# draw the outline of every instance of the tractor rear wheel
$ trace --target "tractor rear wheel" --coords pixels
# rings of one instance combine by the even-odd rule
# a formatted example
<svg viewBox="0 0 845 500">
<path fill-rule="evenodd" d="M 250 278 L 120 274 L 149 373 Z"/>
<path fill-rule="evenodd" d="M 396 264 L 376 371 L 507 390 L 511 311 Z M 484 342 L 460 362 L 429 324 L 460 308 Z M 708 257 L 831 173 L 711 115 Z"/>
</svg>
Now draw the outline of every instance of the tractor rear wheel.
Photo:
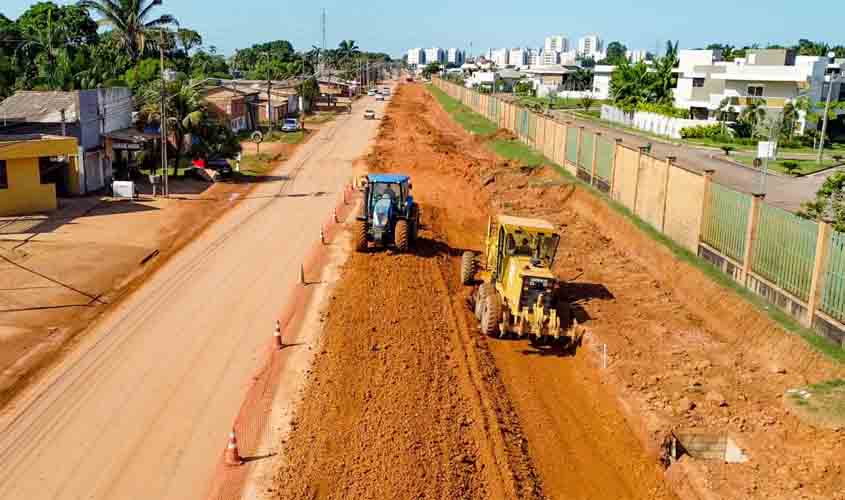
<svg viewBox="0 0 845 500">
<path fill-rule="evenodd" d="M 481 321 L 481 329 L 484 334 L 491 337 L 498 337 L 499 331 L 499 324 L 501 317 L 501 302 L 498 293 L 492 290 L 492 293 L 488 293 L 484 300 L 484 306 Z"/>
<path fill-rule="evenodd" d="M 408 221 L 403 219 L 396 222 L 395 231 L 395 244 L 399 251 L 403 252 L 407 252 L 410 247 L 409 232 Z"/>
<path fill-rule="evenodd" d="M 473 252 L 468 251 L 463 253 L 462 257 L 461 266 L 461 280 L 462 284 L 466 285 L 470 285 L 474 279 L 475 269 L 475 256 Z"/>
<path fill-rule="evenodd" d="M 363 252 L 368 249 L 367 234 L 367 228 L 366 221 L 356 221 L 353 237 L 354 239 L 354 247 L 357 252 Z"/>
</svg>

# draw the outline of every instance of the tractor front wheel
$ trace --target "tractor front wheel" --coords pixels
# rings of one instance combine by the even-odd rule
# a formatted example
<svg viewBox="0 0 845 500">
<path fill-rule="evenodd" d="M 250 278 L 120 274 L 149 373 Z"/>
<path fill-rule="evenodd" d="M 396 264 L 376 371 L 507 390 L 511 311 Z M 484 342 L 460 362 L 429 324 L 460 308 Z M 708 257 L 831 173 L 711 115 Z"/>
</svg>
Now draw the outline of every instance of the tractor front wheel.
<svg viewBox="0 0 845 500">
<path fill-rule="evenodd" d="M 482 333 L 491 337 L 498 337 L 499 331 L 499 324 L 501 317 L 501 302 L 498 293 L 494 291 L 488 294 L 484 300 L 484 306 L 481 321 L 481 325 Z"/>
<path fill-rule="evenodd" d="M 407 252 L 410 247 L 409 232 L 408 221 L 403 219 L 396 222 L 395 231 L 395 242 L 396 246 L 400 252 Z"/>
<path fill-rule="evenodd" d="M 356 221 L 353 237 L 354 237 L 354 247 L 357 252 L 364 252 L 368 249 L 367 234 L 367 228 L 366 221 Z"/>
<path fill-rule="evenodd" d="M 475 270 L 475 256 L 473 252 L 468 251 L 463 253 L 462 257 L 461 266 L 461 280 L 462 284 L 467 285 L 471 284 L 474 278 Z"/>
</svg>

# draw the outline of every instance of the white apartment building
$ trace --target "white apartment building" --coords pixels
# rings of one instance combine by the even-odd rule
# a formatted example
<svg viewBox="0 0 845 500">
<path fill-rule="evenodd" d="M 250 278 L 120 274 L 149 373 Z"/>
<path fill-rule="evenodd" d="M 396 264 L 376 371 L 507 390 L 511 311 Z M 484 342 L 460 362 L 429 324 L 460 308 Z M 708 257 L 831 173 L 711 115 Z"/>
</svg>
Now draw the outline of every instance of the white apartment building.
<svg viewBox="0 0 845 500">
<path fill-rule="evenodd" d="M 415 48 L 408 50 L 407 56 L 408 54 L 408 64 L 411 69 L 416 69 L 417 67 L 424 66 L 426 63 L 425 51 L 421 48 Z"/>
<path fill-rule="evenodd" d="M 565 52 L 569 50 L 569 40 L 565 36 L 561 35 L 554 35 L 545 38 L 544 51 L 548 52 L 551 51 L 561 52 Z"/>
<path fill-rule="evenodd" d="M 444 64 L 446 63 L 446 52 L 442 48 L 435 47 L 431 48 L 425 49 L 425 64 L 437 63 Z"/>
<path fill-rule="evenodd" d="M 539 49 L 527 49 L 527 53 L 528 65 L 529 67 L 533 67 L 542 65 L 542 57 L 543 51 Z"/>
<path fill-rule="evenodd" d="M 465 63 L 465 55 L 463 51 L 459 49 L 455 48 L 450 48 L 447 52 L 447 63 L 454 64 L 460 66 Z"/>
<path fill-rule="evenodd" d="M 559 56 L 559 64 L 564 65 L 575 65 L 577 61 L 577 53 L 574 49 L 569 51 L 560 53 Z"/>
<path fill-rule="evenodd" d="M 547 66 L 557 65 L 560 64 L 560 52 L 552 50 L 544 50 L 542 53 L 542 65 Z"/>
<path fill-rule="evenodd" d="M 639 49 L 641 50 L 626 50 L 626 58 L 632 63 L 636 63 L 647 60 L 648 56 L 648 52 L 645 50 Z"/>
<path fill-rule="evenodd" d="M 522 67 L 528 65 L 528 50 L 521 48 L 512 48 L 509 53 L 509 65 L 517 67 Z"/>
<path fill-rule="evenodd" d="M 579 38 L 577 54 L 582 57 L 591 57 L 598 60 L 597 55 L 602 53 L 604 49 L 604 42 L 597 35 L 593 34 Z"/>
<path fill-rule="evenodd" d="M 761 99 L 770 113 L 779 113 L 787 103 L 793 103 L 800 97 L 805 96 L 815 103 L 822 101 L 825 81 L 830 62 L 829 58 L 814 56 L 795 56 L 794 51 L 783 49 L 750 50 L 746 57 L 728 62 L 723 60 L 718 50 L 681 50 L 679 54 L 678 83 L 674 93 L 676 107 L 689 109 L 696 118 L 705 119 L 714 117 L 722 101 L 726 99 L 730 107 L 728 111 L 731 115 L 740 113 L 749 103 Z M 799 132 L 803 132 L 804 120 L 802 115 Z M 840 64 L 841 71 L 845 64 Z"/>
<path fill-rule="evenodd" d="M 510 50 L 506 48 L 499 49 L 490 49 L 490 60 L 497 66 L 501 68 L 507 66 L 509 63 L 509 58 Z"/>
</svg>

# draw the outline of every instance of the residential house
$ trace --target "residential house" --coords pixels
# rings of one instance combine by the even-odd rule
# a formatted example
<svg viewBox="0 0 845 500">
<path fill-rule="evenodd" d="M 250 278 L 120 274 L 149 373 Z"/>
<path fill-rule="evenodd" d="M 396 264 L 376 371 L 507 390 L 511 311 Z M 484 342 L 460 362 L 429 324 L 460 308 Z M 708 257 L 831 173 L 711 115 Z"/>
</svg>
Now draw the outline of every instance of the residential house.
<svg viewBox="0 0 845 500">
<path fill-rule="evenodd" d="M 493 71 L 477 71 L 465 80 L 465 86 L 468 88 L 473 88 L 477 86 L 485 87 L 491 90 L 495 80 L 496 92 L 512 92 L 516 83 L 523 79 L 523 74 L 518 71 L 506 68 Z"/>
<path fill-rule="evenodd" d="M 41 134 L 74 137 L 78 144 L 78 161 L 68 163 L 68 167 L 78 171 L 68 171 L 57 187 L 60 194 L 82 195 L 109 186 L 113 177 L 112 154 L 105 146 L 106 135 L 115 132 L 132 130 L 133 97 L 128 88 L 114 87 L 76 91 L 19 91 L 0 103 L 0 137 L 33 134 Z"/>
<path fill-rule="evenodd" d="M 70 165 L 69 172 L 76 173 L 81 172 L 76 166 L 79 156 L 79 146 L 76 137 L 56 136 L 37 134 L 11 135 L 0 136 L 0 216 L 30 215 L 54 210 L 58 207 L 56 179 L 63 179 L 64 173 L 55 176 L 57 165 L 61 168 L 64 163 L 53 161 L 61 158 Z M 77 178 L 70 182 L 79 182 Z"/>
<path fill-rule="evenodd" d="M 257 104 L 259 100 L 259 91 L 251 88 L 240 89 L 235 85 L 228 85 L 222 82 L 218 82 L 207 86 L 201 90 L 201 94 L 208 107 L 209 114 L 216 117 L 222 122 L 228 125 L 233 132 L 255 129 L 256 122 Z"/>
<path fill-rule="evenodd" d="M 770 113 L 780 113 L 787 103 L 793 103 L 802 96 L 815 103 L 821 102 L 829 62 L 828 58 L 811 56 L 796 56 L 793 50 L 781 49 L 750 50 L 746 57 L 730 61 L 723 61 L 719 50 L 681 50 L 679 54 L 678 83 L 674 93 L 676 107 L 688 109 L 695 118 L 702 119 L 714 118 L 723 102 L 728 104 L 730 114 L 735 116 L 753 102 L 761 102 Z M 805 122 L 803 115 L 799 121 L 798 132 L 803 133 Z"/>
</svg>

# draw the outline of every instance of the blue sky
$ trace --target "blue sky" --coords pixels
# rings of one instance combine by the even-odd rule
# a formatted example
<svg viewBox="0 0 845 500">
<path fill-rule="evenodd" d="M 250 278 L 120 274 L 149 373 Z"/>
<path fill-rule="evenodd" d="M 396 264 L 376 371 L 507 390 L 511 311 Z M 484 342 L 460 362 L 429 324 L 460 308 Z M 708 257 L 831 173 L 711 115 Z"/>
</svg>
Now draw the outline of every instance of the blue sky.
<svg viewBox="0 0 845 500">
<path fill-rule="evenodd" d="M 230 54 L 234 49 L 273 39 L 289 39 L 297 50 L 320 44 L 320 12 L 323 7 L 327 12 L 327 44 L 335 47 L 340 39 L 355 39 L 364 50 L 383 51 L 398 57 L 408 48 L 432 46 L 468 48 L 472 40 L 475 54 L 494 46 L 541 46 L 545 35 L 564 34 L 572 40 L 594 31 L 607 41 L 620 40 L 630 48 L 654 50 L 657 43 L 662 47 L 668 39 L 679 40 L 681 48 L 694 48 L 712 42 L 728 42 L 738 45 L 754 43 L 794 43 L 800 38 L 822 40 L 832 44 L 845 44 L 845 3 L 841 0 L 819 0 L 805 4 L 782 0 L 712 0 L 694 3 L 683 0 L 616 0 L 565 2 L 560 0 L 504 1 L 500 0 L 436 2 L 390 0 L 284 2 L 277 0 L 239 0 L 226 2 L 210 0 L 165 0 L 161 10 L 175 15 L 183 25 L 199 31 L 208 45 L 215 45 L 221 53 Z M 17 17 L 33 2 L 29 0 L 3 0 L 0 12 L 11 18 Z M 696 9 L 684 7 L 687 3 L 696 5 Z"/>
</svg>

